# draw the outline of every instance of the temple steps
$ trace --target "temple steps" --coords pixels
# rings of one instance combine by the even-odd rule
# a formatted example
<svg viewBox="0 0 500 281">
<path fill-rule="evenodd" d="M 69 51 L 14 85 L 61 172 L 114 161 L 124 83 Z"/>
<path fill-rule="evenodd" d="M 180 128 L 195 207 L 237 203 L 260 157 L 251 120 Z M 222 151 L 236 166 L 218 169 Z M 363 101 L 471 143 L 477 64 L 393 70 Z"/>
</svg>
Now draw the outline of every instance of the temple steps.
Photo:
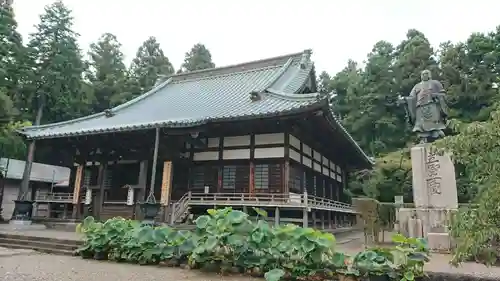
<svg viewBox="0 0 500 281">
<path fill-rule="evenodd" d="M 82 241 L 70 240 L 42 237 L 22 235 L 12 234 L 0 233 L 0 247 L 16 249 L 22 249 L 33 250 L 38 252 L 54 254 L 65 255 L 74 255 L 75 250 L 82 244 Z"/>
</svg>

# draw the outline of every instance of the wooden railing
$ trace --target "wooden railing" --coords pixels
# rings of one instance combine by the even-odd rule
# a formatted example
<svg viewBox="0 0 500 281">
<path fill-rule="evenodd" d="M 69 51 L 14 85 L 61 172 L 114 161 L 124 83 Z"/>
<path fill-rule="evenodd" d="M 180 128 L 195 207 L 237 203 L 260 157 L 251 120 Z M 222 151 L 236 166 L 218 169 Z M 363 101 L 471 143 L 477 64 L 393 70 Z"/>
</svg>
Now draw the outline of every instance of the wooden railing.
<svg viewBox="0 0 500 281">
<path fill-rule="evenodd" d="M 295 194 L 291 197 L 289 194 L 273 193 L 257 193 L 253 194 L 249 193 L 189 193 L 189 205 L 217 205 L 250 206 L 273 207 L 285 207 L 310 208 L 335 211 L 347 213 L 356 213 L 349 204 L 315 196 L 309 196 L 306 194 Z"/>
<path fill-rule="evenodd" d="M 352 206 L 349 204 L 324 198 L 313 196 L 307 196 L 307 206 L 321 209 L 336 210 L 334 209 L 343 210 L 352 210 Z"/>
<path fill-rule="evenodd" d="M 50 202 L 67 203 L 71 203 L 73 200 L 73 193 L 61 193 L 63 192 L 53 193 L 47 192 L 45 193 L 40 193 L 35 197 L 35 201 L 38 202 Z"/>
<path fill-rule="evenodd" d="M 172 202 L 171 207 L 172 207 L 170 217 L 170 223 L 173 224 L 187 211 L 189 206 L 189 201 L 190 203 L 192 193 L 188 192 L 179 200 L 175 202 Z"/>
</svg>

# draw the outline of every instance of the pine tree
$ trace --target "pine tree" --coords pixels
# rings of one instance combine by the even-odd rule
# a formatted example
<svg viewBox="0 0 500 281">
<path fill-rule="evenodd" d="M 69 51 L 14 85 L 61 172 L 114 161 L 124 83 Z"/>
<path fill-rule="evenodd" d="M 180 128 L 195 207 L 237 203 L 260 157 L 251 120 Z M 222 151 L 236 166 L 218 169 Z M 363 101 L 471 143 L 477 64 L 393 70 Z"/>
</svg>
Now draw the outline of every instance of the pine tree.
<svg viewBox="0 0 500 281">
<path fill-rule="evenodd" d="M 174 73 L 174 69 L 168 58 L 165 55 L 155 37 L 149 37 L 141 46 L 138 50 L 135 58 L 133 59 L 131 67 L 131 75 L 137 82 L 140 89 L 143 93 L 149 90 L 157 83 L 159 79 L 165 79 L 165 77 Z"/>
<path fill-rule="evenodd" d="M 186 72 L 206 69 L 215 67 L 215 65 L 212 61 L 212 57 L 210 51 L 203 44 L 199 43 L 193 46 L 190 51 L 185 54 L 185 58 L 180 70 L 180 72 Z"/>
</svg>

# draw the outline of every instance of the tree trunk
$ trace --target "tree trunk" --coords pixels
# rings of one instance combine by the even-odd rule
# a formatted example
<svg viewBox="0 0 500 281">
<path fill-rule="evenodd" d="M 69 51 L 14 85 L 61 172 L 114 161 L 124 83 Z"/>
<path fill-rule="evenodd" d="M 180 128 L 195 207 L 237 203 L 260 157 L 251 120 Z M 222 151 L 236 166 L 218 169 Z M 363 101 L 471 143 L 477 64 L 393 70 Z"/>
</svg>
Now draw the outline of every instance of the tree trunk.
<svg viewBox="0 0 500 281">
<path fill-rule="evenodd" d="M 20 188 L 18 195 L 18 200 L 26 200 L 26 194 L 28 193 L 29 189 L 30 176 L 35 152 L 35 140 L 31 140 L 28 147 L 28 153 Z M 42 101 L 39 106 L 36 117 L 34 126 L 40 125 L 43 113 L 44 106 L 44 102 Z"/>
</svg>

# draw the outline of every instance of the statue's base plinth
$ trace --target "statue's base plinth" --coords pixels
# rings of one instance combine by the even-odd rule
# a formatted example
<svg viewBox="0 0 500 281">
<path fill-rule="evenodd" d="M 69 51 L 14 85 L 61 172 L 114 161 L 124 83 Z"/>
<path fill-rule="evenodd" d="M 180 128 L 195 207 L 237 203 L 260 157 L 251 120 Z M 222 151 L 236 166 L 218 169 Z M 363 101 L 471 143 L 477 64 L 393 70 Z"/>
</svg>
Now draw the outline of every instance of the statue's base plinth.
<svg viewBox="0 0 500 281">
<path fill-rule="evenodd" d="M 450 253 L 453 246 L 452 240 L 449 234 L 449 233 L 444 232 L 442 233 L 428 233 L 427 236 L 428 243 L 429 249 L 432 252 L 447 254 Z"/>
</svg>

